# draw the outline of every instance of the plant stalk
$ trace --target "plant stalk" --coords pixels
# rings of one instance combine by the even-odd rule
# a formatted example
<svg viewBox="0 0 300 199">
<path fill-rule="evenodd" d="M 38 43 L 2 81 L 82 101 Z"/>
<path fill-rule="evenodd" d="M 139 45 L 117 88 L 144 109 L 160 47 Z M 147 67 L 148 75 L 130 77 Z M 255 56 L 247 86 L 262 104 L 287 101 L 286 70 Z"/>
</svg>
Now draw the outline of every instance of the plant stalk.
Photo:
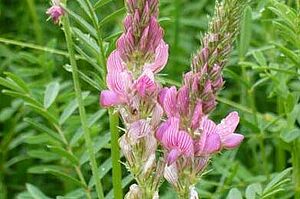
<svg viewBox="0 0 300 199">
<path fill-rule="evenodd" d="M 300 149 L 300 139 L 298 139 L 294 141 L 293 145 L 292 154 L 293 172 L 294 181 L 295 187 L 295 197 L 293 198 L 300 198 L 300 157 L 299 153 Z"/>
<path fill-rule="evenodd" d="M 30 12 L 29 12 L 31 16 L 33 23 L 33 27 L 37 42 L 40 44 L 44 43 L 43 42 L 43 36 L 42 29 L 40 25 L 38 16 L 37 14 L 34 0 L 27 0 L 27 4 Z"/>
<path fill-rule="evenodd" d="M 82 126 L 84 133 L 85 142 L 89 156 L 89 158 L 91 165 L 92 173 L 95 180 L 96 188 L 97 195 L 99 199 L 104 199 L 103 189 L 101 184 L 95 155 L 93 145 L 93 143 L 90 136 L 90 132 L 87 123 L 86 114 L 84 105 L 82 97 L 81 89 L 79 81 L 79 77 L 76 60 L 75 58 L 75 54 L 72 37 L 71 32 L 70 24 L 68 16 L 67 15 L 63 17 L 63 25 L 68 51 L 70 55 L 70 62 L 72 69 L 72 73 L 74 86 L 76 97 L 78 103 L 80 119 L 82 124 Z"/>
<path fill-rule="evenodd" d="M 119 132 L 118 128 L 119 124 L 119 120 L 118 113 L 114 113 L 114 109 L 110 109 L 109 112 L 110 131 L 111 135 L 111 144 L 112 164 L 112 174 L 114 197 L 116 199 L 121 199 L 123 198 L 122 185 L 122 179 L 121 166 L 119 161 L 120 157 L 120 152 L 118 140 L 119 140 Z"/>
</svg>

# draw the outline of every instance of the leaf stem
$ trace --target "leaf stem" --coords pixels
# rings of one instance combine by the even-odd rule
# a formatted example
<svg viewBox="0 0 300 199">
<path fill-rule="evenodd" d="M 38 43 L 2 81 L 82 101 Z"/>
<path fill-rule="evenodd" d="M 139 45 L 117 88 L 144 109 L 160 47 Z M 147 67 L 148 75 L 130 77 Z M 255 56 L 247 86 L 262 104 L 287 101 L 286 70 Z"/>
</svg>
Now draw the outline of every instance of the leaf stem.
<svg viewBox="0 0 300 199">
<path fill-rule="evenodd" d="M 113 178 L 112 176 L 113 182 L 114 198 L 117 199 L 121 199 L 123 198 L 122 187 L 122 179 L 121 166 L 119 161 L 120 157 L 120 152 L 118 140 L 119 138 L 119 129 L 118 131 L 119 120 L 118 113 L 114 113 L 112 108 L 111 110 L 110 108 L 109 113 L 110 130 L 111 136 L 111 144 L 112 164 L 112 172 Z"/>
<path fill-rule="evenodd" d="M 104 199 L 104 197 L 103 190 L 98 171 L 98 168 L 94 151 L 93 144 L 92 139 L 91 141 L 90 133 L 87 122 L 85 108 L 83 102 L 80 84 L 79 81 L 79 76 L 77 68 L 77 64 L 76 62 L 74 48 L 71 32 L 70 24 L 68 16 L 66 15 L 63 19 L 63 24 L 65 35 L 67 46 L 70 56 L 70 62 L 72 69 L 72 73 L 75 92 L 78 104 L 79 110 L 80 119 L 82 124 L 82 126 L 84 133 L 85 142 L 89 156 L 93 176 L 95 180 L 96 188 L 97 195 L 99 199 Z"/>
</svg>

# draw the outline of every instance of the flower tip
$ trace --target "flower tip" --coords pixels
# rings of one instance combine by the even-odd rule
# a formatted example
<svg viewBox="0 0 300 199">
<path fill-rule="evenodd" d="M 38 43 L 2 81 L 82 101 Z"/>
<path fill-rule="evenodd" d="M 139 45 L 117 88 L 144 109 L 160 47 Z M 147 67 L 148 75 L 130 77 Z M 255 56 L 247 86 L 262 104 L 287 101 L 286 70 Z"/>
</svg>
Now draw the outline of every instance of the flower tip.
<svg viewBox="0 0 300 199">
<path fill-rule="evenodd" d="M 239 146 L 244 139 L 244 136 L 240 134 L 234 133 L 233 134 L 226 136 L 224 140 L 223 141 L 223 147 L 227 149 L 233 149 Z"/>
</svg>

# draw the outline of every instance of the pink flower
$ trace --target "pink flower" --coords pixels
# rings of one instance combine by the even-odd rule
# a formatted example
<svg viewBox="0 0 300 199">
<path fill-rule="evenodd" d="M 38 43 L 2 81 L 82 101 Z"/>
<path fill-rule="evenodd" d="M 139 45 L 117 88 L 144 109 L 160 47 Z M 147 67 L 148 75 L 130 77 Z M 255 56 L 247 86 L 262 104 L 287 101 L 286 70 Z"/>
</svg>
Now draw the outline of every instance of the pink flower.
<svg viewBox="0 0 300 199">
<path fill-rule="evenodd" d="M 161 99 L 158 101 L 161 101 L 163 107 L 168 117 L 180 117 L 181 115 L 185 116 L 188 114 L 189 110 L 189 90 L 187 86 L 184 86 L 179 89 L 177 93 L 176 87 L 173 86 L 167 90 L 162 90 L 160 96 L 161 94 Z"/>
<path fill-rule="evenodd" d="M 56 25 L 59 21 L 61 17 L 62 16 L 64 15 L 64 11 L 62 7 L 57 5 L 54 5 L 52 6 L 47 10 L 46 15 L 47 13 Z"/>
<path fill-rule="evenodd" d="M 235 148 L 240 145 L 241 142 L 243 141 L 244 137 L 243 135 L 235 133 L 234 132 L 239 122 L 239 117 L 237 112 L 231 112 L 226 118 L 222 120 L 220 124 L 217 125 L 216 129 L 221 138 L 222 146 L 227 149 L 231 149 Z"/>
<path fill-rule="evenodd" d="M 114 50 L 110 55 L 108 58 L 107 63 L 107 69 L 108 73 L 113 73 L 125 71 L 123 70 L 126 68 L 124 63 L 123 62 L 121 58 L 118 50 Z"/>
<path fill-rule="evenodd" d="M 143 74 L 141 76 L 136 82 L 134 86 L 134 87 L 140 96 L 143 97 L 149 96 L 152 94 L 156 93 L 157 88 L 158 88 L 154 79 L 154 75 L 153 75 L 152 71 L 148 70 L 145 70 Z"/>
<path fill-rule="evenodd" d="M 56 25 L 58 23 L 61 17 L 62 16 L 63 16 L 65 12 L 61 6 L 60 5 L 59 6 L 60 2 L 59 0 L 52 0 L 52 5 L 46 12 L 46 14 L 50 16 L 50 17 Z"/>
<path fill-rule="evenodd" d="M 156 133 L 157 138 L 168 151 L 168 154 L 166 158 L 167 164 L 169 165 L 173 163 L 181 156 L 187 157 L 191 157 L 193 154 L 193 141 L 191 137 L 187 132 L 180 130 L 179 129 L 179 123 L 180 123 L 179 119 L 175 117 L 171 117 L 164 123 L 160 126 Z"/>
<path fill-rule="evenodd" d="M 154 72 L 152 73 L 157 73 L 161 71 L 165 66 L 167 64 L 168 58 L 168 45 L 162 40 L 161 40 L 155 51 L 155 57 L 153 62 L 145 64 L 144 69 L 149 69 Z M 151 45 L 150 43 L 149 45 Z"/>
<path fill-rule="evenodd" d="M 217 132 L 216 124 L 211 120 L 210 121 L 207 117 L 203 117 L 199 128 L 201 133 L 200 138 L 194 142 L 195 155 L 198 156 L 208 156 L 219 151 L 221 148 L 221 140 L 219 135 Z"/>
<path fill-rule="evenodd" d="M 108 73 L 107 78 L 107 83 L 109 90 L 105 90 L 101 92 L 100 97 L 100 105 L 103 107 L 108 107 L 118 105 L 124 103 L 128 101 L 128 93 L 129 89 L 131 86 L 132 82 L 132 78 L 130 74 L 126 71 L 122 72 L 116 72 Z"/>
</svg>

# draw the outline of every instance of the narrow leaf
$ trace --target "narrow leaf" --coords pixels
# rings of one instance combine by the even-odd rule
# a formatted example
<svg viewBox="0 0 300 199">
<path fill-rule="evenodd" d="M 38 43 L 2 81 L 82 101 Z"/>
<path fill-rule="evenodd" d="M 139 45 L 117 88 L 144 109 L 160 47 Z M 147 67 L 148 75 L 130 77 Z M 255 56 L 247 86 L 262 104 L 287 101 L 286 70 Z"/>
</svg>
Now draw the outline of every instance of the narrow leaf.
<svg viewBox="0 0 300 199">
<path fill-rule="evenodd" d="M 60 86 L 58 82 L 53 82 L 49 83 L 46 87 L 46 88 L 44 96 L 44 106 L 47 110 L 50 107 L 55 100 L 59 92 Z"/>
</svg>

